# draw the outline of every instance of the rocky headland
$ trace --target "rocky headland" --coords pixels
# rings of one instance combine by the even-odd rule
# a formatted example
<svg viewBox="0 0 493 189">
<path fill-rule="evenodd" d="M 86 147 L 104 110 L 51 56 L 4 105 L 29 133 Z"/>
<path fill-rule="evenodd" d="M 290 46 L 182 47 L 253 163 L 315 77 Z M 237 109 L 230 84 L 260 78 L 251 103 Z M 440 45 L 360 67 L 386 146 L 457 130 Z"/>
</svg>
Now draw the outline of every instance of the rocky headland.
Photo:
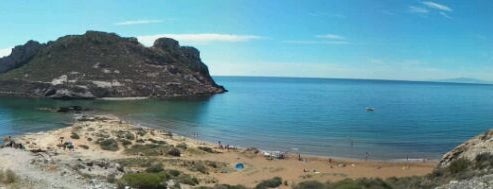
<svg viewBox="0 0 493 189">
<path fill-rule="evenodd" d="M 139 43 L 136 38 L 121 37 L 116 34 L 96 31 L 89 31 L 82 35 L 69 35 L 44 44 L 34 41 L 29 41 L 23 45 L 16 46 L 10 55 L 0 59 L 0 96 L 32 97 L 39 98 L 70 99 L 89 99 L 109 97 L 152 98 L 201 97 L 225 92 L 226 90 L 211 78 L 208 68 L 201 60 L 199 51 L 195 47 L 180 46 L 178 41 L 168 38 L 157 39 L 152 47 L 146 47 Z"/>
</svg>

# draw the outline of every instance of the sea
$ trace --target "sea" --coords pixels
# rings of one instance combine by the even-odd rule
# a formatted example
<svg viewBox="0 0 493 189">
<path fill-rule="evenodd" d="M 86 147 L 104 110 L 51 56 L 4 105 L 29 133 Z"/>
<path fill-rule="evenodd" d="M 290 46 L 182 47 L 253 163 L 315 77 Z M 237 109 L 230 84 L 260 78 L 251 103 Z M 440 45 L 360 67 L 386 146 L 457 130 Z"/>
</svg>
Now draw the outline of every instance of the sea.
<svg viewBox="0 0 493 189">
<path fill-rule="evenodd" d="M 438 159 L 445 153 L 464 141 L 493 127 L 493 85 L 381 80 L 294 78 L 256 77 L 213 77 L 217 83 L 225 86 L 230 91 L 207 98 L 191 99 L 119 101 L 96 100 L 76 100 L 66 101 L 42 99 L 0 98 L 0 136 L 17 135 L 66 127 L 74 120 L 74 114 L 49 112 L 41 109 L 76 105 L 91 109 L 95 112 L 113 114 L 137 125 L 165 129 L 194 139 L 243 147 L 256 147 L 263 150 L 360 159 L 365 158 L 367 152 L 370 159 L 387 160 L 418 159 Z"/>
</svg>

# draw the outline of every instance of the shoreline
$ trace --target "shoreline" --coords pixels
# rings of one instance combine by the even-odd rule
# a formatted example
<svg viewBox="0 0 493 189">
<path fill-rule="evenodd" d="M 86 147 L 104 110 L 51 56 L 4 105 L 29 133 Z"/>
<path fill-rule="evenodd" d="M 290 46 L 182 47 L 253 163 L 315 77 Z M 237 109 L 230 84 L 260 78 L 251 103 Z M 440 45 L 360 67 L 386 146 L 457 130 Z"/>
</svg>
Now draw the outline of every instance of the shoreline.
<svg viewBox="0 0 493 189">
<path fill-rule="evenodd" d="M 319 159 L 330 159 L 343 161 L 360 162 L 388 163 L 438 163 L 440 160 L 440 158 L 401 158 L 383 159 L 373 158 L 366 160 L 363 158 L 354 158 L 350 157 L 338 156 L 321 155 L 299 152 L 301 153 L 290 151 L 285 151 L 288 156 L 293 157 L 297 156 L 299 154 L 303 157 Z M 117 118 L 122 121 L 130 124 L 136 128 L 140 128 L 170 132 L 175 136 L 179 137 L 185 140 L 193 142 L 197 145 L 205 145 L 213 147 L 217 147 L 217 143 L 204 139 L 196 138 L 174 132 L 169 131 L 165 128 L 161 128 L 149 126 L 143 126 L 137 121 L 122 119 L 121 117 L 111 114 L 99 112 L 93 114 L 83 115 L 81 116 L 92 116 L 99 117 L 97 116 Z M 20 137 L 28 135 L 35 135 L 48 134 L 54 131 L 70 127 L 76 122 L 78 118 L 74 115 L 74 121 L 68 122 L 66 127 L 58 128 L 53 128 L 45 131 L 27 132 L 22 134 L 12 135 L 10 136 L 14 137 Z M 231 145 L 239 150 L 245 150 L 249 148 L 255 148 L 263 152 L 284 152 L 279 150 L 268 150 L 255 146 L 246 147 L 238 145 Z M 143 97 L 128 97 L 131 99 L 103 99 L 112 101 L 113 100 L 117 101 L 122 100 L 145 100 L 149 98 Z M 8 136 L 0 136 L 2 138 Z M 0 144 L 2 144 L 1 140 Z"/>
<path fill-rule="evenodd" d="M 291 151 L 286 151 L 274 149 L 275 150 L 268 150 L 257 146 L 243 145 L 231 145 L 237 148 L 244 150 L 250 148 L 256 148 L 262 151 L 269 152 L 286 152 L 292 156 L 294 156 L 299 154 L 306 157 L 313 158 L 329 159 L 348 161 L 362 161 L 384 163 L 386 162 L 391 163 L 422 163 L 424 159 L 426 163 L 431 162 L 438 163 L 440 160 L 440 158 L 407 158 L 404 156 L 401 158 L 393 158 L 389 159 L 373 158 L 366 160 L 363 158 L 356 158 L 340 156 L 320 155 L 303 152 Z M 175 135 L 186 138 L 193 141 L 197 141 L 197 144 L 206 144 L 212 146 L 218 146 L 217 141 L 212 141 L 202 138 L 195 138 L 191 136 L 186 135 L 175 132 L 171 132 Z M 133 124 L 137 127 L 160 130 L 166 130 L 166 128 L 155 127 L 149 126 L 142 126 L 138 121 L 130 120 L 125 120 L 132 124 Z M 444 154 L 440 155 L 441 156 Z"/>
<path fill-rule="evenodd" d="M 439 163 L 440 159 L 416 158 L 412 158 L 406 159 L 407 158 L 387 159 L 369 159 L 367 160 L 359 158 L 355 158 L 339 156 L 315 155 L 317 154 L 303 153 L 296 153 L 291 151 L 287 151 L 287 155 L 292 158 L 296 158 L 298 154 L 304 157 L 312 159 L 329 159 L 342 161 L 361 162 L 385 163 Z M 173 136 L 174 135 L 186 138 L 191 141 L 195 141 L 195 143 L 199 145 L 202 144 L 206 144 L 209 146 L 213 146 L 218 147 L 214 142 L 202 139 L 198 139 L 191 137 L 178 134 L 173 132 Z M 240 150 L 245 150 L 249 148 L 255 148 L 263 152 L 284 152 L 279 150 L 268 150 L 260 148 L 255 146 L 247 147 L 239 146 L 235 145 L 234 147 Z M 155 129 L 160 130 L 152 127 L 143 126 L 139 126 L 139 127 L 151 129 Z"/>
<path fill-rule="evenodd" d="M 55 173 L 66 171 L 64 166 L 77 167 L 74 180 L 85 182 L 89 181 L 77 179 L 82 175 L 92 175 L 91 178 L 105 178 L 113 174 L 117 180 L 124 175 L 149 169 L 136 162 L 147 161 L 159 162 L 167 169 L 177 170 L 197 179 L 200 185 L 229 184 L 235 185 L 240 184 L 251 188 L 261 181 L 279 176 L 290 184 L 308 180 L 317 180 L 322 182 L 331 181 L 336 181 L 348 178 L 354 179 L 361 178 L 382 178 L 416 176 L 424 175 L 432 172 L 436 165 L 436 161 L 418 162 L 403 162 L 353 159 L 327 156 L 317 156 L 302 154 L 300 161 L 297 153 L 290 153 L 283 158 L 264 155 L 262 150 L 254 148 L 237 148 L 231 149 L 219 148 L 217 144 L 202 140 L 191 138 L 161 129 L 135 125 L 112 115 L 96 115 L 81 117 L 70 126 L 53 130 L 36 132 L 15 136 L 15 140 L 23 144 L 28 152 L 33 152 L 20 156 L 28 162 L 41 158 L 39 167 L 43 170 L 55 166 Z M 104 161 L 116 166 L 125 164 L 125 168 L 113 169 L 109 174 L 106 170 L 96 171 L 88 169 L 89 162 Z M 0 169 L 12 169 L 18 171 L 20 175 L 29 177 L 28 173 L 41 170 L 21 164 L 0 165 Z M 0 153 L 7 154 L 0 156 L 0 161 L 8 161 L 9 157 L 17 159 L 18 154 L 0 148 Z M 61 147 L 67 141 L 75 147 L 71 151 Z M 178 156 L 170 155 L 171 149 L 178 149 Z M 240 170 L 235 169 L 239 162 L 245 168 Z M 109 184 L 103 179 L 100 183 Z M 196 165 L 202 166 L 199 170 Z M 85 165 L 80 166 L 81 162 Z"/>
<path fill-rule="evenodd" d="M 340 156 L 320 155 L 316 154 L 312 154 L 308 152 L 300 152 L 292 150 L 287 150 L 289 151 L 276 149 L 269 150 L 271 149 L 263 149 L 262 147 L 249 145 L 235 144 L 229 144 L 240 149 L 245 149 L 253 147 L 263 151 L 272 152 L 287 152 L 290 154 L 296 155 L 299 153 L 303 156 L 318 158 L 328 158 L 341 160 L 356 161 L 365 161 L 365 158 L 359 158 Z M 442 154 L 434 158 L 425 158 L 411 157 L 407 158 L 404 156 L 397 158 L 371 158 L 367 161 L 382 162 L 401 162 L 405 163 L 414 162 L 421 162 L 424 160 L 427 162 L 438 162 L 444 154 Z M 217 141 L 208 140 L 205 138 L 198 137 L 198 138 L 184 134 L 172 131 L 174 135 L 181 136 L 187 138 L 191 140 L 196 140 L 203 143 L 206 143 L 213 146 L 217 146 Z M 151 124 L 146 126 L 137 120 L 123 118 L 118 117 L 138 127 L 153 129 L 160 130 L 165 130 L 170 131 L 166 128 L 160 127 L 155 127 Z M 113 114 L 109 114 L 101 112 L 94 115 L 109 115 L 114 116 Z"/>
</svg>

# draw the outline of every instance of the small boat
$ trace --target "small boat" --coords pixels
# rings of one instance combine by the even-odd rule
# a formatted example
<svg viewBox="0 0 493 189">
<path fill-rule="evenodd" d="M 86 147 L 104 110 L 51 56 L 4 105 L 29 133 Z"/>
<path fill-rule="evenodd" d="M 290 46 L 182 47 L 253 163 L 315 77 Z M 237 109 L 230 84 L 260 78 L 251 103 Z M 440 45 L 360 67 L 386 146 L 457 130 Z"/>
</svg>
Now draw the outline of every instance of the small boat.
<svg viewBox="0 0 493 189">
<path fill-rule="evenodd" d="M 375 111 L 375 108 L 370 107 L 366 107 L 366 110 L 367 112 L 371 112 Z"/>
</svg>

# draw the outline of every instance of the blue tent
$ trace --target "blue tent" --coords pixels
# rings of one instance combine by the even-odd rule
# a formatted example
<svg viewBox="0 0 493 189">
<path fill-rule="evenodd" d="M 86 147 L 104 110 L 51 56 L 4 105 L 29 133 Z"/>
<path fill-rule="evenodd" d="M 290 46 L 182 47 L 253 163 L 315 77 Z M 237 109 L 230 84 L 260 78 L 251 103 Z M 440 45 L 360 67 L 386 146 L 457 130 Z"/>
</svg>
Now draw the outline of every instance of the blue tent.
<svg viewBox="0 0 493 189">
<path fill-rule="evenodd" d="M 242 163 L 238 163 L 235 165 L 235 169 L 238 171 L 240 171 L 244 169 L 244 164 Z"/>
</svg>

